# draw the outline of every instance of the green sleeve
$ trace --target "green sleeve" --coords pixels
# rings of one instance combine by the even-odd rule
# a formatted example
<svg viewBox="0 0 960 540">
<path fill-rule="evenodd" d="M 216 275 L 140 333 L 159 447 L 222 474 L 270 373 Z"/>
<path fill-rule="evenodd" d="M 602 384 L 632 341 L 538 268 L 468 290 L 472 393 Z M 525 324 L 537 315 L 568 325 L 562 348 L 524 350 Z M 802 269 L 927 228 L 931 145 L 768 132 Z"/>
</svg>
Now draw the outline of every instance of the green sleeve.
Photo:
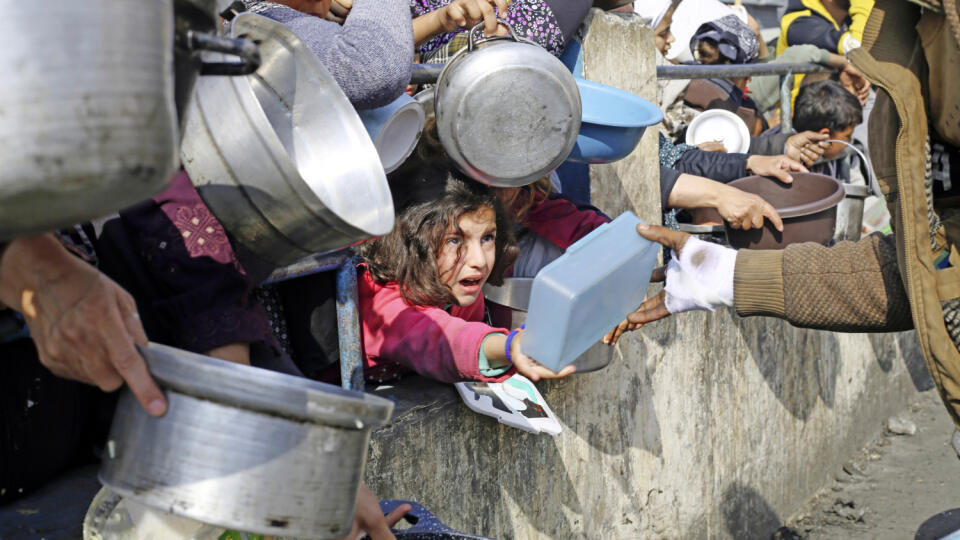
<svg viewBox="0 0 960 540">
<path fill-rule="evenodd" d="M 490 367 L 489 362 L 484 352 L 484 342 L 494 334 L 488 334 L 481 343 L 478 360 L 478 368 L 481 374 L 487 377 L 497 377 L 508 371 L 513 366 L 509 364 L 503 366 L 494 368 Z"/>
</svg>

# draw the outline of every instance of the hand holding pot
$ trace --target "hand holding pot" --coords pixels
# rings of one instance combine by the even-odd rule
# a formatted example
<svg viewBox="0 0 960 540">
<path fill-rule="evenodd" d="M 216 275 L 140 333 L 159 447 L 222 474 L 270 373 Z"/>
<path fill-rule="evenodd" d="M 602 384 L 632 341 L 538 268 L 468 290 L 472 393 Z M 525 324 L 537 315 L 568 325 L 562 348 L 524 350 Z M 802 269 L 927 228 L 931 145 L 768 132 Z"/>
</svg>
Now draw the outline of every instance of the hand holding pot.
<svg viewBox="0 0 960 540">
<path fill-rule="evenodd" d="M 769 219 L 776 229 L 782 232 L 783 228 L 782 220 L 775 208 L 759 196 L 724 184 L 716 186 L 718 191 L 716 207 L 722 218 L 729 223 L 732 228 L 745 230 L 763 227 L 764 219 Z"/>
<path fill-rule="evenodd" d="M 56 375 L 95 385 L 105 391 L 114 391 L 125 382 L 146 410 L 153 415 L 162 415 L 166 410 L 166 400 L 150 375 L 134 344 L 146 344 L 147 340 L 139 319 L 134 301 L 130 295 L 98 270 L 68 252 L 52 234 L 28 238 L 19 238 L 12 241 L 0 259 L 0 301 L 23 314 L 37 348 L 41 362 Z"/>
<path fill-rule="evenodd" d="M 644 301 L 640 307 L 603 338 L 604 343 L 614 345 L 624 332 L 635 330 L 646 324 L 666 317 L 671 314 L 695 310 L 713 311 L 721 305 L 733 305 L 733 282 L 737 251 L 733 249 L 700 240 L 684 232 L 671 230 L 663 227 L 642 224 L 637 227 L 638 235 L 672 249 L 672 257 L 666 267 L 656 269 L 651 276 L 651 282 L 665 282 L 664 289 L 657 295 Z"/>
<path fill-rule="evenodd" d="M 355 516 L 353 525 L 349 534 L 345 536 L 340 540 L 354 540 L 368 535 L 373 540 L 395 540 L 395 535 L 391 532 L 391 528 L 413 509 L 409 504 L 402 504 L 387 515 L 383 514 L 376 496 L 365 483 L 362 483 L 358 490 Z"/>
<path fill-rule="evenodd" d="M 500 26 L 497 19 L 498 11 L 501 16 L 505 16 L 510 2 L 506 0 L 455 0 L 446 6 L 437 10 L 438 21 L 443 32 L 452 32 L 460 28 L 469 28 L 481 22 L 484 22 L 484 34 L 489 35 L 507 35 L 506 29 Z"/>
<path fill-rule="evenodd" d="M 774 156 L 750 155 L 747 160 L 746 168 L 748 173 L 764 176 L 774 177 L 784 183 L 792 183 L 793 179 L 789 172 L 809 172 L 807 168 L 800 162 L 785 155 Z"/>
</svg>

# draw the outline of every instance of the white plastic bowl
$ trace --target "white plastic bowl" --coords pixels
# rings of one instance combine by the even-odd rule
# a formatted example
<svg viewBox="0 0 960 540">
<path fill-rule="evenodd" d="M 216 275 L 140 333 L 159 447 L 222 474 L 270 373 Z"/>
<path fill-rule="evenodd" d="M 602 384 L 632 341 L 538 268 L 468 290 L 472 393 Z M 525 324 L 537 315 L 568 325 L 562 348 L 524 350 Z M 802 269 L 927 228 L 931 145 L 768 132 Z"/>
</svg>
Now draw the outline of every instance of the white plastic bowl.
<svg viewBox="0 0 960 540">
<path fill-rule="evenodd" d="M 692 120 L 687 129 L 685 143 L 695 146 L 704 143 L 717 141 L 722 142 L 728 153 L 746 153 L 750 145 L 750 133 L 746 124 L 740 117 L 733 113 L 722 109 L 710 109 L 699 114 Z"/>
</svg>

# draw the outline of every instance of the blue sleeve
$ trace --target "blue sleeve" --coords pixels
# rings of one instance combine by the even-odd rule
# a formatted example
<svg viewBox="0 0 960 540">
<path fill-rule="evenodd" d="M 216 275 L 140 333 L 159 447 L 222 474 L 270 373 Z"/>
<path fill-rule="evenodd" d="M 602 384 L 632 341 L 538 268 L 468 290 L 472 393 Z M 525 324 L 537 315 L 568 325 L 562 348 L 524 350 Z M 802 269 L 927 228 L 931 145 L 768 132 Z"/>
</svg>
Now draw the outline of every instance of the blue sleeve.
<svg viewBox="0 0 960 540">
<path fill-rule="evenodd" d="M 681 156 L 674 166 L 679 172 L 705 177 L 724 183 L 746 176 L 746 166 L 748 154 L 713 152 L 707 152 L 695 148 L 687 151 Z"/>
<path fill-rule="evenodd" d="M 343 26 L 283 7 L 267 10 L 264 15 L 283 23 L 301 38 L 331 73 L 352 104 L 359 109 L 371 109 L 388 104 L 403 93 L 411 78 L 414 50 L 410 5 L 404 0 L 356 0 Z"/>
</svg>

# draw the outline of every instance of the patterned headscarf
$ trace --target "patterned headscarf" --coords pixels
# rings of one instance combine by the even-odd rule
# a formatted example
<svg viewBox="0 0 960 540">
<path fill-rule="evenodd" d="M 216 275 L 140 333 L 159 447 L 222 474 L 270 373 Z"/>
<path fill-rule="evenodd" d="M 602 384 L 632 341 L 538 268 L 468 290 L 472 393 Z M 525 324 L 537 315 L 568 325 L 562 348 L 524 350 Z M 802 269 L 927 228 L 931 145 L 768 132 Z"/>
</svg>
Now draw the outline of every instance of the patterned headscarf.
<svg viewBox="0 0 960 540">
<path fill-rule="evenodd" d="M 706 38 L 711 39 L 716 42 L 721 56 L 730 59 L 732 63 L 741 64 L 749 63 L 757 59 L 759 48 L 757 38 L 753 30 L 735 15 L 731 14 L 701 25 L 691 38 L 690 45 L 691 52 L 696 56 L 696 50 L 699 42 Z"/>
</svg>

